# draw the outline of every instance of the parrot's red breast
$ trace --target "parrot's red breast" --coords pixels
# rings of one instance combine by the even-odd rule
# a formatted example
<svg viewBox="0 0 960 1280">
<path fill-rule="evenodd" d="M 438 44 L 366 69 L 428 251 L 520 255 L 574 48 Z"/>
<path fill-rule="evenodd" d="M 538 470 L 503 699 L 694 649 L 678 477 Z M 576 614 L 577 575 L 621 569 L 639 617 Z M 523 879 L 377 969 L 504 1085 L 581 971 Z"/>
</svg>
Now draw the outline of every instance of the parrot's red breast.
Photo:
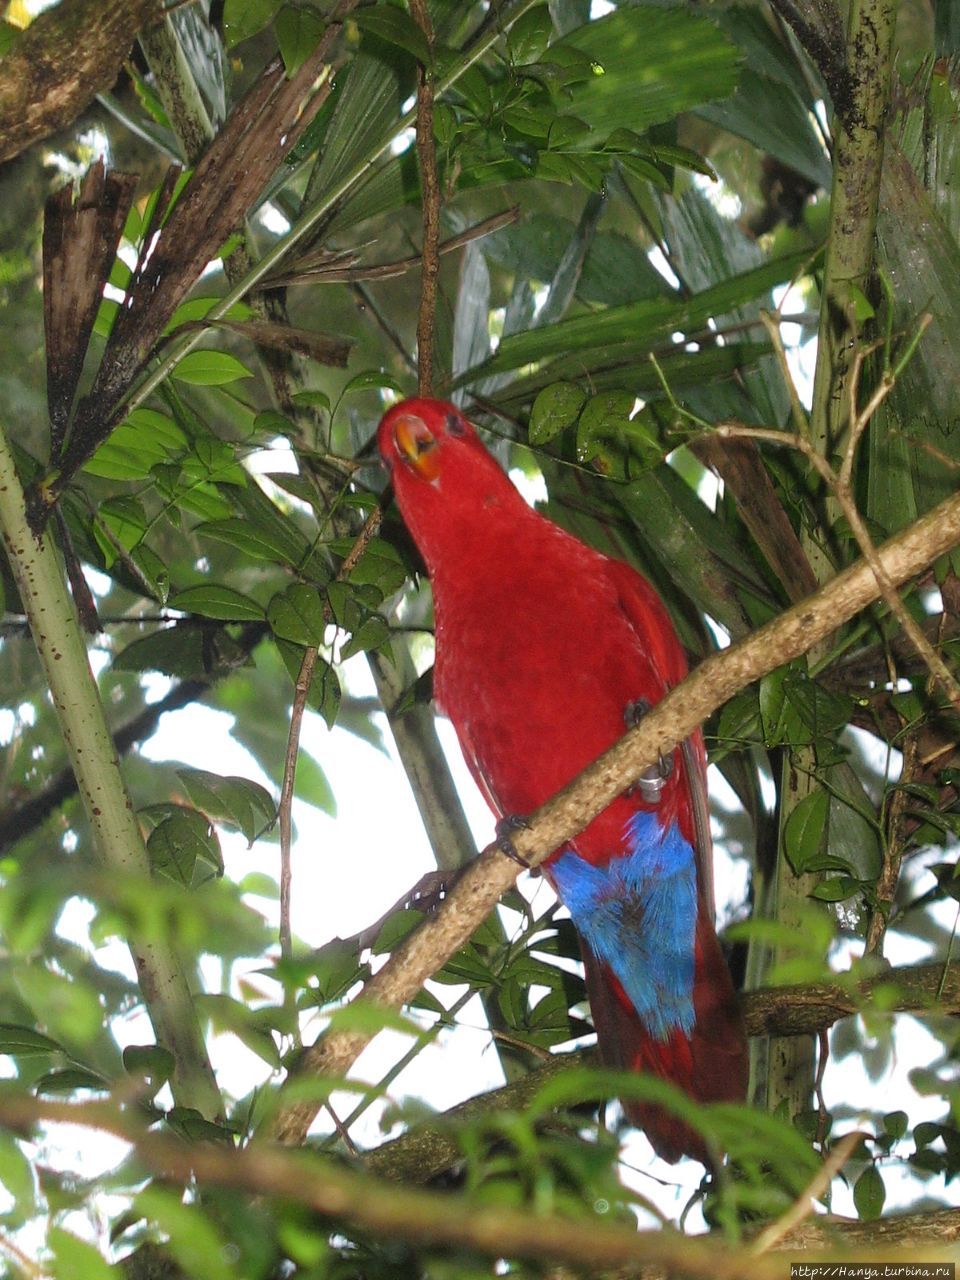
<svg viewBox="0 0 960 1280">
<path fill-rule="evenodd" d="M 435 696 L 456 729 L 469 766 L 498 817 L 529 814 L 624 734 L 628 717 L 655 703 L 687 673 L 685 659 L 667 612 L 652 586 L 631 567 L 602 555 L 531 510 L 457 408 L 446 402 L 412 398 L 392 408 L 380 423 L 378 444 L 391 473 L 399 508 L 431 574 L 436 622 Z M 705 753 L 698 733 L 628 795 L 619 797 L 543 866 L 579 932 L 601 1055 L 610 1066 L 649 1071 L 674 1081 L 698 1100 L 742 1100 L 746 1087 L 746 1045 L 731 982 L 714 930 Z M 705 1160 L 704 1144 L 690 1128 L 653 1106 L 626 1103 L 626 1112 L 645 1129 L 658 1153 L 671 1161 L 686 1153 Z"/>
</svg>

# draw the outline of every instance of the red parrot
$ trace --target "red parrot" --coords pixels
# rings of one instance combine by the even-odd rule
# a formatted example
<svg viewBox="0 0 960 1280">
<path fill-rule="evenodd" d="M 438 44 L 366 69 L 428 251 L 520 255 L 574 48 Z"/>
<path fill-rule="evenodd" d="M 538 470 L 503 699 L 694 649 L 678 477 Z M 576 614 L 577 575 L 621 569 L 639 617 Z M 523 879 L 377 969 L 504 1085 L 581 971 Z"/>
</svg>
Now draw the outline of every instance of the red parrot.
<svg viewBox="0 0 960 1280">
<path fill-rule="evenodd" d="M 438 705 L 453 723 L 469 767 L 499 819 L 531 813 L 588 765 L 686 674 L 685 656 L 665 608 L 652 586 L 631 567 L 592 549 L 530 508 L 455 405 L 430 399 L 409 399 L 391 408 L 382 419 L 377 438 L 403 518 L 426 563 L 432 584 L 436 627 L 434 690 Z M 747 1049 L 733 987 L 714 929 L 705 749 L 699 731 L 598 815 L 574 840 L 551 855 L 541 868 L 568 910 L 579 936 L 601 1059 L 610 1067 L 648 1072 L 676 1083 L 696 1100 L 741 1101 L 747 1089 Z M 708 1162 L 702 1139 L 674 1116 L 650 1104 L 624 1103 L 626 1112 L 662 1157 L 673 1162 L 684 1154 Z"/>
</svg>

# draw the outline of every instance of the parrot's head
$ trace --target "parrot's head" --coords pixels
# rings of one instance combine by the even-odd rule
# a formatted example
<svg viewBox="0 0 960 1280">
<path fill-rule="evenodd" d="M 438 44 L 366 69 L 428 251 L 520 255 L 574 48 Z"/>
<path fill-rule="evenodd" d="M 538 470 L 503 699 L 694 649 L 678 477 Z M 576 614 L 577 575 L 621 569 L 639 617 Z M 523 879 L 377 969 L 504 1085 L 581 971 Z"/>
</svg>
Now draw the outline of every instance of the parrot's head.
<svg viewBox="0 0 960 1280">
<path fill-rule="evenodd" d="M 394 489 L 403 518 L 429 565 L 434 563 L 434 553 L 439 546 L 460 543 L 478 533 L 478 524 L 489 533 L 491 521 L 508 509 L 526 512 L 527 506 L 502 469 L 480 440 L 474 428 L 452 402 L 412 397 L 392 407 L 383 417 L 378 430 L 378 449 L 392 476 Z"/>
<path fill-rule="evenodd" d="M 412 397 L 396 405 L 384 415 L 378 430 L 378 445 L 382 458 L 396 478 L 398 472 L 432 485 L 439 481 L 441 474 L 449 474 L 471 455 L 485 455 L 486 451 L 480 443 L 473 427 L 451 402 Z"/>
</svg>

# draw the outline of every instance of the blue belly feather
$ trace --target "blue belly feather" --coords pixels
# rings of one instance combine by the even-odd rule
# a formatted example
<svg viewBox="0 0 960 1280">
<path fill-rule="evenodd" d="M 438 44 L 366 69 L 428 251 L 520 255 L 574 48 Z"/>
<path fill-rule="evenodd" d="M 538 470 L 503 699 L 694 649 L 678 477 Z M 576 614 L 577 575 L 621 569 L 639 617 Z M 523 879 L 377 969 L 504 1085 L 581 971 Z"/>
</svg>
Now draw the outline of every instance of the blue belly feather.
<svg viewBox="0 0 960 1280">
<path fill-rule="evenodd" d="M 621 983 L 649 1034 L 664 1042 L 677 1027 L 689 1038 L 695 1022 L 693 998 L 697 904 L 696 864 L 693 850 L 675 824 L 663 833 L 654 813 L 644 811 L 632 816 L 625 831 L 624 852 L 604 866 L 594 866 L 570 850 L 563 853 L 550 868 L 559 895 L 578 930 L 599 959 L 611 969 Z"/>
</svg>

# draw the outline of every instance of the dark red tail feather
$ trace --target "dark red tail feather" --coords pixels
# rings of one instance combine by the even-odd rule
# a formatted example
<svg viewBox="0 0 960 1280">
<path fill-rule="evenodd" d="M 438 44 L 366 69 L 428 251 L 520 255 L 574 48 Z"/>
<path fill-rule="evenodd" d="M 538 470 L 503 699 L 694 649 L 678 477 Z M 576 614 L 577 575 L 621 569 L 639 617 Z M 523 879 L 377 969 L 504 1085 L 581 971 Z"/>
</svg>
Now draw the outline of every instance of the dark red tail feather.
<svg viewBox="0 0 960 1280">
<path fill-rule="evenodd" d="M 658 1041 L 647 1032 L 614 974 L 584 947 L 586 978 L 601 1060 L 611 1068 L 647 1073 L 673 1082 L 697 1102 L 745 1101 L 748 1079 L 748 1057 L 745 1033 L 732 982 L 711 921 L 701 912 L 698 922 L 694 999 L 696 1024 L 689 1040 L 677 1029 L 667 1041 Z M 709 1165 L 709 1155 L 700 1135 L 672 1114 L 652 1104 L 623 1101 L 624 1111 L 631 1122 L 644 1131 L 659 1157 L 673 1163 L 685 1155 Z"/>
</svg>

